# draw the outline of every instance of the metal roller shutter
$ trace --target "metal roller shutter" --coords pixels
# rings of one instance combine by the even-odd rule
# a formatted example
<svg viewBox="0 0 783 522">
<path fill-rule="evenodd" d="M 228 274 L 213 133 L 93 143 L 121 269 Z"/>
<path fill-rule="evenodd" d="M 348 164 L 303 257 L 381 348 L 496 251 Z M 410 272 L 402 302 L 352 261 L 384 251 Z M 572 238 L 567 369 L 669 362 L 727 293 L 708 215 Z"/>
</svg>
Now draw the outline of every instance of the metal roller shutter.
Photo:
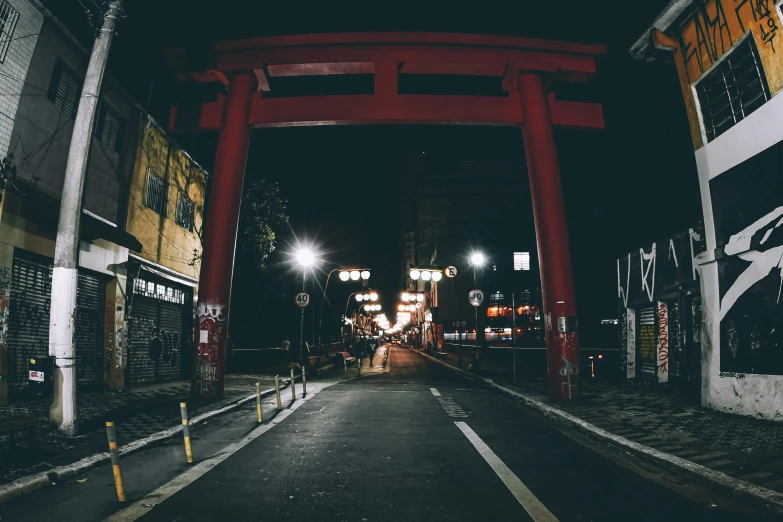
<svg viewBox="0 0 783 522">
<path fill-rule="evenodd" d="M 9 328 L 8 336 L 10 372 L 9 380 L 12 387 L 21 388 L 27 386 L 27 375 L 30 358 L 48 356 L 49 319 L 52 265 L 49 259 L 16 249 L 13 265 L 11 284 Z M 75 338 L 77 384 L 81 387 L 99 385 L 102 379 L 101 363 L 103 348 L 103 302 L 105 298 L 105 282 L 98 276 L 80 271 L 78 278 Z"/>
<path fill-rule="evenodd" d="M 143 272 L 128 285 L 134 293 L 130 294 L 127 319 L 128 331 L 128 384 L 132 386 L 178 379 L 183 375 L 183 361 L 187 361 L 187 343 L 192 327 L 192 310 L 184 304 L 189 303 L 190 289 L 148 273 Z"/>
<path fill-rule="evenodd" d="M 8 344 L 9 382 L 12 387 L 17 388 L 26 387 L 28 383 L 27 377 L 30 358 L 48 356 L 48 341 L 51 282 L 51 266 L 22 259 L 16 254 L 13 261 L 10 294 L 10 307 L 7 340 Z"/>
<path fill-rule="evenodd" d="M 77 384 L 84 386 L 96 387 L 102 384 L 103 375 L 102 368 L 104 333 L 104 306 L 106 291 L 106 283 L 103 279 L 81 271 L 78 276 L 77 297 L 76 324 L 74 340 L 76 348 L 76 372 Z"/>
</svg>

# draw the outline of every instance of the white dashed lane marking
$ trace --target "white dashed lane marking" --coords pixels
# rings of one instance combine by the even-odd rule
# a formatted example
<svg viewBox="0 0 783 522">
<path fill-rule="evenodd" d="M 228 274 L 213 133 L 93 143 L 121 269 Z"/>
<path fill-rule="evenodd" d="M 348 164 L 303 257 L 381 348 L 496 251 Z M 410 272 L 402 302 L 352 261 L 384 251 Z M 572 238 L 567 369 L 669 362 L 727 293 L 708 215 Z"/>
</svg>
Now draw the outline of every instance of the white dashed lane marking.
<svg viewBox="0 0 783 522">
<path fill-rule="evenodd" d="M 435 388 L 430 388 L 431 393 L 435 396 L 438 397 L 442 396 L 441 395 L 439 391 Z"/>
</svg>

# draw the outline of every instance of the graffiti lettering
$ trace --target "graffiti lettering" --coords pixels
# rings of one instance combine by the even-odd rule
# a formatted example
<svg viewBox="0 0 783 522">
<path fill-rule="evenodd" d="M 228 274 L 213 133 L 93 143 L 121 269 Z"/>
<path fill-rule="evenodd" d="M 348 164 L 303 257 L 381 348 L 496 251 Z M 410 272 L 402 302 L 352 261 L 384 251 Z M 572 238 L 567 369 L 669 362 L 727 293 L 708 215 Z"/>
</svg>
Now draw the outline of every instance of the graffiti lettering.
<svg viewBox="0 0 783 522">
<path fill-rule="evenodd" d="M 8 329 L 10 285 L 11 271 L 10 267 L 2 266 L 0 269 L 0 380 L 5 379 L 7 372 L 7 361 L 6 338 Z"/>
<path fill-rule="evenodd" d="M 726 372 L 720 372 L 719 375 L 720 378 L 736 378 L 740 380 L 745 379 L 746 375 L 744 373 Z"/>
<path fill-rule="evenodd" d="M 721 0 L 717 0 L 701 5 L 692 18 L 684 24 L 680 34 L 680 48 L 690 80 L 694 80 L 709 67 L 733 45 L 736 30 L 730 27 Z M 693 63 L 698 69 L 699 74 L 692 77 L 691 73 Z"/>
<path fill-rule="evenodd" d="M 198 310 L 198 334 L 196 379 L 198 388 L 202 396 L 206 398 L 213 396 L 216 391 L 217 382 L 222 379 L 222 354 L 225 354 L 226 340 L 226 325 L 228 309 L 225 305 L 209 303 L 199 303 Z M 211 380 L 205 380 L 205 376 L 209 376 Z M 209 370 L 201 371 L 202 366 Z"/>
<path fill-rule="evenodd" d="M 636 372 L 636 318 L 635 309 L 626 308 L 627 328 L 627 349 L 626 353 L 627 357 L 626 376 L 627 379 L 634 379 Z"/>
<path fill-rule="evenodd" d="M 754 22 L 758 24 L 759 30 L 759 36 L 764 43 L 769 45 L 772 51 L 775 52 L 774 41 L 778 27 L 776 21 L 776 16 L 774 4 L 773 0 L 741 0 L 735 8 L 735 12 L 738 20 L 741 25 L 743 17 L 741 12 L 745 9 L 749 10 L 752 16 Z M 745 16 L 746 20 L 749 21 L 750 17 Z"/>
<path fill-rule="evenodd" d="M 668 329 L 669 321 L 667 303 L 659 302 L 657 315 L 658 317 L 658 338 L 657 349 L 658 371 L 658 378 L 659 382 L 667 382 L 669 370 L 669 338 Z"/>
<path fill-rule="evenodd" d="M 640 268 L 642 283 L 642 290 L 646 290 L 650 302 L 652 302 L 654 293 L 655 285 L 656 259 L 656 244 L 653 242 L 651 251 L 649 254 L 645 253 L 643 249 L 640 248 Z M 645 260 L 647 264 L 645 269 Z M 650 280 L 648 283 L 648 276 Z"/>
</svg>

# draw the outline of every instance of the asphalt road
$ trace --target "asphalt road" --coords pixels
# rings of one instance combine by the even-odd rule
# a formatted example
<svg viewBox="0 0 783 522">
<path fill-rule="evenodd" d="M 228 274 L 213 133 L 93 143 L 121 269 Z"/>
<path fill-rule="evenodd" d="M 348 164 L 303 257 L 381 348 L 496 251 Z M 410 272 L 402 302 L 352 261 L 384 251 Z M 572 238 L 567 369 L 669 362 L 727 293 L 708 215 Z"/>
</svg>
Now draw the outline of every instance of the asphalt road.
<svg viewBox="0 0 783 522">
<path fill-rule="evenodd" d="M 142 482 L 146 484 L 131 491 L 124 512 L 115 502 L 89 500 L 112 491 L 106 467 L 90 472 L 101 479 L 101 492 L 73 488 L 67 498 L 53 488 L 13 501 L 10 511 L 0 505 L 0 520 L 99 520 L 115 513 L 111 520 L 172 521 L 183 520 L 243 520 L 394 521 L 408 520 L 499 521 L 720 521 L 781 520 L 722 495 L 566 431 L 525 408 L 402 348 L 393 348 L 386 369 L 378 358 L 374 369 L 363 368 L 362 378 L 342 379 L 308 384 L 310 394 L 260 429 L 246 422 L 251 410 L 224 421 L 220 431 L 233 434 L 231 443 L 197 465 L 167 471 L 173 479 Z M 130 461 L 122 464 L 133 472 L 144 463 Z M 35 503 L 55 502 L 53 506 L 40 510 Z M 157 468 L 146 458 L 147 474 Z"/>
</svg>

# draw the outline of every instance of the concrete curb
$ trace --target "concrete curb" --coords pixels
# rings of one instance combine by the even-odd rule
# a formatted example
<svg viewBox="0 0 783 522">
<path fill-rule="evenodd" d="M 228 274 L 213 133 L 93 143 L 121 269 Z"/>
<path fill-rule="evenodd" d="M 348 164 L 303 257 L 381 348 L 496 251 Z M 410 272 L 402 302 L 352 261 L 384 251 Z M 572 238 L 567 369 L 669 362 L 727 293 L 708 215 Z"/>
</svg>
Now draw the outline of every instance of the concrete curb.
<svg viewBox="0 0 783 522">
<path fill-rule="evenodd" d="M 486 385 L 508 396 L 522 401 L 528 406 L 561 423 L 578 429 L 603 442 L 608 442 L 637 456 L 651 461 L 668 469 L 679 472 L 685 472 L 694 478 L 748 500 L 761 503 L 767 508 L 783 513 L 783 494 L 773 490 L 752 484 L 668 453 L 663 452 L 609 432 L 555 407 L 540 401 L 533 397 L 510 389 L 496 383 L 491 379 L 472 374 L 438 359 L 418 351 L 412 350 L 424 357 L 470 379 L 483 381 Z"/>
<path fill-rule="evenodd" d="M 109 452 L 91 455 L 71 464 L 57 467 L 47 471 L 20 478 L 8 484 L 0 486 L 0 504 L 14 498 L 34 491 L 47 486 L 56 484 L 56 480 L 64 480 L 92 469 L 110 460 Z M 121 447 L 119 452 L 121 456 L 132 454 L 153 444 L 169 439 L 182 431 L 182 426 L 178 425 L 169 429 L 154 433 L 147 437 L 132 442 Z M 230 403 L 222 408 L 204 413 L 193 418 L 188 423 L 192 426 L 217 416 L 237 409 L 242 406 L 255 400 L 255 392 L 253 394 Z M 275 389 L 271 388 L 261 392 L 261 396 L 265 398 L 275 394 Z M 281 390 L 290 384 L 290 378 L 281 381 Z"/>
</svg>

